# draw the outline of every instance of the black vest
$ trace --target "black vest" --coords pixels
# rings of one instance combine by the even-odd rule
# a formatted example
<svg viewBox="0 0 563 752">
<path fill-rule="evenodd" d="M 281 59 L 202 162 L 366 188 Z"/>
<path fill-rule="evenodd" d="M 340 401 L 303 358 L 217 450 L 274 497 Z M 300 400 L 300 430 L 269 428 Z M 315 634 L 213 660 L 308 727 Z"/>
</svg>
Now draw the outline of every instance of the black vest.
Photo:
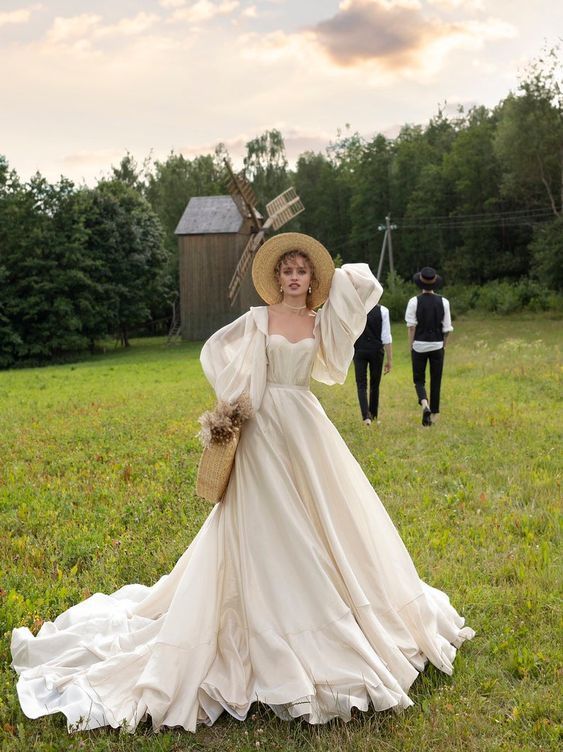
<svg viewBox="0 0 563 752">
<path fill-rule="evenodd" d="M 443 341 L 444 337 L 442 329 L 442 325 L 444 317 L 444 307 L 442 296 L 434 294 L 421 294 L 417 296 L 417 307 L 416 314 L 417 322 L 414 339 L 423 342 L 432 342 Z"/>
<path fill-rule="evenodd" d="M 382 317 L 380 304 L 378 304 L 368 312 L 367 317 L 366 326 L 363 332 L 355 343 L 355 350 L 360 351 L 371 351 L 382 347 L 382 343 L 381 339 L 382 333 Z"/>
</svg>

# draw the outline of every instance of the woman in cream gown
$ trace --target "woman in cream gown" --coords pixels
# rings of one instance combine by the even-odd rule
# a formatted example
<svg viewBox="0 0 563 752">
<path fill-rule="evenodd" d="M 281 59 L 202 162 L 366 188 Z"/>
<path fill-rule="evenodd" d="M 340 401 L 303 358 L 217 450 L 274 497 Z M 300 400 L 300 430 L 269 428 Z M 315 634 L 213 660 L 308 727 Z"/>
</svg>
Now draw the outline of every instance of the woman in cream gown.
<svg viewBox="0 0 563 752">
<path fill-rule="evenodd" d="M 269 705 L 280 718 L 304 717 L 311 723 L 323 723 L 335 717 L 349 720 L 353 706 L 365 711 L 371 703 L 376 710 L 411 706 L 407 691 L 428 660 L 450 675 L 457 646 L 474 635 L 443 593 L 422 582 L 394 526 L 374 490 L 309 387 L 310 377 L 327 384 L 343 383 L 353 355 L 353 343 L 365 326 L 366 315 L 383 291 L 365 264 L 350 264 L 334 271 L 327 301 L 315 318 L 313 336 L 293 342 L 278 334 L 268 335 L 268 307 L 256 307 L 212 336 L 201 352 L 202 366 L 218 397 L 231 402 L 247 390 L 256 413 L 244 426 L 228 488 L 172 571 L 151 587 L 130 584 L 110 595 L 96 594 L 43 625 L 35 638 L 27 628 L 14 629 L 12 644 L 13 666 L 19 674 L 18 693 L 23 712 L 31 718 L 62 711 L 70 729 L 91 729 L 105 725 L 133 729 L 148 715 L 155 729 L 177 725 L 194 732 L 198 723 L 212 724 L 224 711 L 243 721 L 254 700 Z"/>
</svg>

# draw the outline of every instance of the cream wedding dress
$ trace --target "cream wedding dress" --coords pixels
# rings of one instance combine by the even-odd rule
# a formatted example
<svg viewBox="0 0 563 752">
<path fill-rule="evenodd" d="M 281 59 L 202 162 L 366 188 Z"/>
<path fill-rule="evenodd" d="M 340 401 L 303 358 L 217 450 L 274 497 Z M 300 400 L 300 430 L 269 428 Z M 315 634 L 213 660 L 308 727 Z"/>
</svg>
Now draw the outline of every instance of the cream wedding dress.
<svg viewBox="0 0 563 752">
<path fill-rule="evenodd" d="M 335 717 L 350 719 L 351 708 L 400 709 L 412 704 L 406 692 L 428 660 L 449 675 L 458 645 L 474 635 L 450 604 L 446 595 L 422 582 L 395 528 L 363 472 L 309 388 L 310 376 L 326 383 L 343 382 L 353 353 L 353 343 L 364 327 L 367 313 L 382 292 L 366 265 L 353 264 L 336 270 L 329 299 L 316 318 L 314 337 L 293 343 L 278 335 L 268 335 L 268 308 L 255 308 L 211 337 L 202 350 L 202 365 L 219 398 L 232 399 L 248 389 L 257 413 L 244 427 L 225 501 L 215 506 L 194 540 L 172 570 L 152 587 L 130 584 L 110 595 L 96 594 L 42 626 L 35 638 L 27 628 L 14 629 L 12 650 L 21 707 L 30 718 L 60 711 L 66 715 L 69 729 L 91 729 L 104 725 L 134 727 L 148 715 L 154 727 L 179 726 L 194 732 L 199 721 L 210 725 L 225 711 L 242 720 L 255 700 L 267 704 L 282 718 L 303 716 L 311 723 L 323 723 Z"/>
</svg>

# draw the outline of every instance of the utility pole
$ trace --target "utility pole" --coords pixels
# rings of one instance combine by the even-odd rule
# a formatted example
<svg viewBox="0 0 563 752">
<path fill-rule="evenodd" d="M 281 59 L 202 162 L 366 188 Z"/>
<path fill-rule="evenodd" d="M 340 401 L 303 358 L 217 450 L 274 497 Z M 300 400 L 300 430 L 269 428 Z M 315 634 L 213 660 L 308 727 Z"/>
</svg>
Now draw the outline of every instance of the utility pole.
<svg viewBox="0 0 563 752">
<path fill-rule="evenodd" d="M 381 231 L 386 230 L 384 235 L 382 244 L 380 257 L 377 272 L 377 279 L 379 280 L 381 277 L 381 275 L 387 241 L 388 231 L 386 227 L 387 226 L 379 225 L 377 230 Z"/>
<path fill-rule="evenodd" d="M 384 235 L 379 262 L 377 273 L 377 278 L 381 280 L 381 276 L 386 248 L 388 252 L 390 272 L 391 274 L 391 290 L 394 286 L 394 264 L 392 244 L 392 230 L 397 229 L 397 225 L 390 223 L 390 213 L 385 218 L 385 225 L 378 225 L 378 231 L 384 231 Z"/>
</svg>

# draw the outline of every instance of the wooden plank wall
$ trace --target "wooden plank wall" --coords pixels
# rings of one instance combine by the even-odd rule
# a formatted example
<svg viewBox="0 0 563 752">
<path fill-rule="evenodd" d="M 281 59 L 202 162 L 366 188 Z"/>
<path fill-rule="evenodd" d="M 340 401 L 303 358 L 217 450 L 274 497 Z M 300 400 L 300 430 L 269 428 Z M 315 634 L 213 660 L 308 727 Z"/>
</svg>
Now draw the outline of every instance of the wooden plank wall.
<svg viewBox="0 0 563 752">
<path fill-rule="evenodd" d="M 252 306 L 260 306 L 265 305 L 264 301 L 260 298 L 255 289 L 252 280 L 251 271 L 250 268 L 242 283 L 238 301 L 240 305 L 241 312 L 245 312 Z"/>
<path fill-rule="evenodd" d="M 240 234 L 208 234 L 179 236 L 179 265 L 182 336 L 183 340 L 205 340 L 215 331 L 247 311 L 249 306 L 261 304 L 248 275 L 238 299 L 232 308 L 227 294 L 228 286 L 237 263 L 248 239 L 248 235 Z"/>
</svg>

